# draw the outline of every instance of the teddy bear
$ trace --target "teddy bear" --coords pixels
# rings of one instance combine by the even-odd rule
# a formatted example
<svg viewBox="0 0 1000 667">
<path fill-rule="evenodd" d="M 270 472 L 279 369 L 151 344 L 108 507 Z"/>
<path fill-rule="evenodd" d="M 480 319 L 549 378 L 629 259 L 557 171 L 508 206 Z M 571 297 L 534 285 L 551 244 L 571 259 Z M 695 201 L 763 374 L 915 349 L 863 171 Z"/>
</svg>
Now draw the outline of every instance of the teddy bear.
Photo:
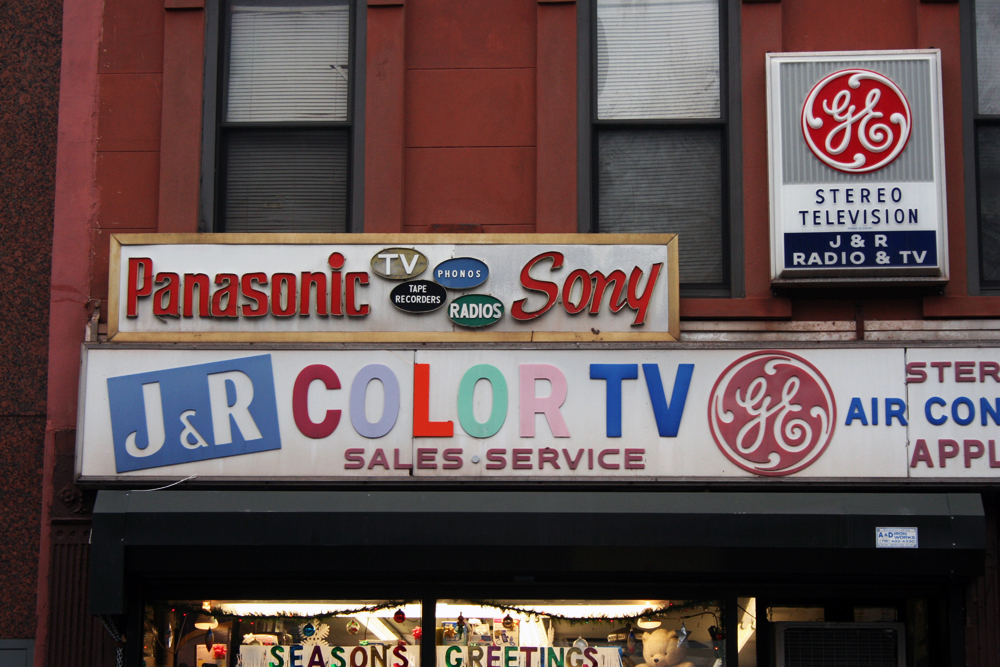
<svg viewBox="0 0 1000 667">
<path fill-rule="evenodd" d="M 642 651 L 645 662 L 635 667 L 695 667 L 692 662 L 684 661 L 687 651 L 686 645 L 679 645 L 677 631 L 660 628 L 651 632 L 644 632 L 642 636 Z"/>
</svg>

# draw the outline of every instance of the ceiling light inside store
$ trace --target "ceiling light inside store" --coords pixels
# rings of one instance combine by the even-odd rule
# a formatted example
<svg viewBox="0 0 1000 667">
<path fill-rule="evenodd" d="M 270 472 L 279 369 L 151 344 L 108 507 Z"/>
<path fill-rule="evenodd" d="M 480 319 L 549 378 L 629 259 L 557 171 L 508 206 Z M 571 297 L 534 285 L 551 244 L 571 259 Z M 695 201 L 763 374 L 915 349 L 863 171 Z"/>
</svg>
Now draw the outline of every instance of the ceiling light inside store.
<svg viewBox="0 0 1000 667">
<path fill-rule="evenodd" d="M 377 617 L 373 615 L 371 616 L 360 616 L 356 617 L 380 640 L 393 641 L 397 640 L 401 638 L 398 634 L 394 633 L 386 624 Z"/>
</svg>

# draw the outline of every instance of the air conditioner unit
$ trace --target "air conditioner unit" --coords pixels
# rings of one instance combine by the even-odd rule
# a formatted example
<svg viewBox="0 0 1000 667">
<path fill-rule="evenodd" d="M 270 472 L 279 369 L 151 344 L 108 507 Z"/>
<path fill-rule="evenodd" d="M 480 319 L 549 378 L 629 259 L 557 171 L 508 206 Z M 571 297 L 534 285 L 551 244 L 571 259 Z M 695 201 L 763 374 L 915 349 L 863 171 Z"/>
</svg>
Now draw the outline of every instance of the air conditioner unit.
<svg viewBox="0 0 1000 667">
<path fill-rule="evenodd" d="M 776 667 L 906 667 L 904 625 L 900 623 L 836 623 L 780 622 L 775 624 L 775 639 Z"/>
</svg>

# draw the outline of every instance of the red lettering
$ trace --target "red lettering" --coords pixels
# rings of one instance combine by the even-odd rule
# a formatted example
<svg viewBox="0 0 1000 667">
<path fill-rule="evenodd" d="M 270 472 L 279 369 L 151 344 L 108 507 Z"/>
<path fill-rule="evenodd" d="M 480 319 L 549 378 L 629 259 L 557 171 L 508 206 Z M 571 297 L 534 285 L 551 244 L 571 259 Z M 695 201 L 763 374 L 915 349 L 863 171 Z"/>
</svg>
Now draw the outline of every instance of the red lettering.
<svg viewBox="0 0 1000 667">
<path fill-rule="evenodd" d="M 295 274 L 283 273 L 277 273 L 272 276 L 271 305 L 272 312 L 275 316 L 282 317 L 293 316 L 296 312 L 297 290 L 297 280 Z M 285 292 L 285 300 L 282 299 L 282 292 Z M 284 300 L 284 306 L 281 305 Z"/>
<path fill-rule="evenodd" d="M 531 469 L 532 467 L 530 461 L 531 449 L 516 448 L 512 450 L 512 469 Z"/>
<path fill-rule="evenodd" d="M 955 382 L 975 382 L 975 362 L 969 361 L 959 361 L 955 363 Z"/>
<path fill-rule="evenodd" d="M 959 446 L 957 441 L 948 439 L 938 439 L 939 455 L 939 465 L 941 468 L 945 468 L 947 459 L 958 457 L 959 451 Z"/>
<path fill-rule="evenodd" d="M 612 285 L 612 292 L 609 301 L 609 308 L 613 314 L 625 308 L 627 301 L 621 297 L 628 279 L 622 270 L 614 270 L 606 278 L 599 270 L 589 274 L 594 282 L 594 292 L 590 310 L 590 314 L 598 314 L 602 304 L 604 293 L 608 285 Z"/>
<path fill-rule="evenodd" d="M 906 364 L 906 371 L 907 375 L 906 380 L 907 383 L 922 383 L 926 381 L 927 377 L 927 372 L 921 369 L 926 368 L 926 362 L 910 362 Z"/>
<path fill-rule="evenodd" d="M 341 414 L 341 410 L 328 410 L 322 422 L 317 423 L 312 421 L 308 413 L 308 392 L 313 381 L 321 381 L 327 390 L 336 390 L 342 388 L 337 374 L 330 367 L 320 364 L 306 366 L 297 376 L 293 388 L 292 402 L 293 416 L 296 425 L 300 432 L 307 437 L 315 439 L 325 438 L 333 433 L 339 424 Z"/>
<path fill-rule="evenodd" d="M 392 649 L 392 654 L 403 662 L 393 664 L 393 667 L 408 667 L 409 663 L 408 659 L 405 653 L 404 647 L 400 646 L 397 646 Z"/>
<path fill-rule="evenodd" d="M 949 367 L 953 364 L 950 362 L 935 361 L 930 363 L 930 366 L 938 369 L 939 379 L 938 381 L 944 383 L 944 369 Z"/>
<path fill-rule="evenodd" d="M 616 456 L 620 453 L 618 449 L 605 449 L 600 452 L 598 456 L 598 463 L 601 468 L 606 469 L 619 469 L 620 465 L 616 463 L 607 463 L 604 459 L 608 456 Z"/>
<path fill-rule="evenodd" d="M 1000 363 L 989 361 L 980 362 L 979 373 L 979 378 L 980 382 L 984 382 L 986 377 L 992 377 L 994 381 L 1000 383 Z"/>
<path fill-rule="evenodd" d="M 367 285 L 369 282 L 369 275 L 365 272 L 350 272 L 346 274 L 346 310 L 348 316 L 367 316 L 370 311 L 370 304 L 365 304 L 356 305 L 356 290 L 358 285 Z M 333 309 L 335 314 L 339 314 L 339 304 Z"/>
<path fill-rule="evenodd" d="M 387 470 L 390 468 L 384 452 L 381 448 L 377 448 L 367 468 L 372 469 L 376 466 L 380 466 Z"/>
<path fill-rule="evenodd" d="M 924 439 L 918 439 L 914 447 L 914 453 L 911 459 L 910 466 L 911 468 L 915 468 L 918 462 L 923 462 L 930 468 L 934 468 L 933 460 L 929 452 L 929 449 Z"/>
<path fill-rule="evenodd" d="M 645 451 L 644 449 L 624 449 L 624 469 L 644 469 L 644 462 L 643 458 Z"/>
<path fill-rule="evenodd" d="M 524 309 L 527 299 L 521 299 L 511 304 L 511 318 L 520 321 L 528 321 L 539 317 L 552 308 L 557 299 L 559 291 L 557 286 L 554 282 L 536 280 L 530 276 L 530 270 L 543 259 L 552 259 L 552 265 L 549 271 L 554 271 L 562 267 L 564 260 L 563 254 L 555 251 L 550 251 L 538 255 L 529 261 L 522 269 L 520 276 L 520 281 L 523 287 L 528 290 L 542 293 L 547 295 L 547 303 L 538 310 L 529 312 Z"/>
<path fill-rule="evenodd" d="M 198 287 L 198 311 L 199 317 L 208 317 L 210 312 L 210 298 L 209 277 L 205 274 L 185 274 L 184 279 L 184 297 L 183 316 L 189 318 L 193 316 L 195 307 L 194 300 L 194 288 Z"/>
<path fill-rule="evenodd" d="M 459 469 L 463 466 L 463 461 L 461 457 L 463 450 L 456 448 L 451 448 L 443 450 L 442 457 L 445 462 L 441 467 L 446 470 Z"/>
<path fill-rule="evenodd" d="M 127 302 L 126 311 L 127 317 L 138 317 L 137 306 L 139 297 L 147 297 L 152 293 L 153 285 L 153 264 L 151 258 L 130 258 L 128 264 Z M 142 277 L 142 286 L 139 285 L 140 269 Z"/>
<path fill-rule="evenodd" d="M 488 470 L 503 469 L 506 467 L 506 461 L 505 456 L 506 450 L 502 449 L 491 449 L 486 452 L 486 458 L 489 463 L 485 466 Z"/>
<path fill-rule="evenodd" d="M 981 441 L 975 440 L 963 440 L 964 454 L 964 468 L 971 468 L 971 461 L 982 457 L 985 450 L 984 445 Z"/>
<path fill-rule="evenodd" d="M 316 313 L 320 316 L 327 316 L 328 312 L 327 307 L 327 289 L 326 274 L 318 272 L 301 272 L 301 283 L 299 313 L 302 316 L 308 316 L 311 311 L 313 285 L 316 289 Z"/>
<path fill-rule="evenodd" d="M 438 450 L 437 448 L 418 448 L 416 451 L 416 467 L 419 469 L 437 469 L 436 457 Z"/>
<path fill-rule="evenodd" d="M 429 417 L 429 400 L 430 368 L 429 364 L 414 364 L 413 432 L 413 437 L 453 437 L 453 421 L 430 422 Z"/>
<path fill-rule="evenodd" d="M 350 462 L 345 464 L 343 469 L 360 469 L 364 467 L 364 448 L 350 448 L 345 451 L 345 459 Z"/>
<path fill-rule="evenodd" d="M 540 470 L 544 469 L 544 465 L 547 463 L 551 464 L 556 469 L 560 469 L 558 462 L 558 451 L 552 448 L 543 448 L 538 451 L 539 465 Z"/>
<path fill-rule="evenodd" d="M 237 308 L 238 296 L 237 286 L 239 282 L 238 275 L 229 273 L 216 274 L 214 285 L 224 285 L 223 287 L 215 291 L 212 297 L 212 317 L 238 317 L 238 312 Z M 223 298 L 225 298 L 225 307 L 222 306 Z"/>
<path fill-rule="evenodd" d="M 638 294 L 638 284 L 643 275 L 643 271 L 636 265 L 629 278 L 627 296 L 627 302 L 629 307 L 636 311 L 636 315 L 631 326 L 638 326 L 644 324 L 646 314 L 658 277 L 658 273 L 664 264 L 658 263 L 652 266 L 643 294 Z"/>
<path fill-rule="evenodd" d="M 255 317 L 264 316 L 268 313 L 267 296 L 264 292 L 254 288 L 254 283 L 258 283 L 261 285 L 268 285 L 267 275 L 264 273 L 250 273 L 242 276 L 241 281 L 241 290 L 243 295 L 255 303 L 254 305 L 246 304 L 242 305 L 242 313 L 244 317 Z"/>
<path fill-rule="evenodd" d="M 563 449 L 562 451 L 565 458 L 567 462 L 568 467 L 572 470 L 576 470 L 579 464 L 582 459 L 584 451 L 583 449 L 578 450 L 577 456 L 575 459 L 571 457 L 567 449 Z"/>
<path fill-rule="evenodd" d="M 394 462 L 393 469 L 412 469 L 413 465 L 412 463 L 401 463 L 399 459 L 400 450 L 398 448 L 394 450 Z"/>
<path fill-rule="evenodd" d="M 990 439 L 988 442 L 990 464 L 990 468 L 1000 468 L 1000 460 L 997 460 L 996 456 L 995 445 L 995 440 Z"/>
<path fill-rule="evenodd" d="M 563 306 L 568 314 L 577 314 L 586 309 L 590 301 L 593 290 L 593 283 L 589 273 L 582 269 L 577 269 L 570 273 L 565 282 L 562 291 L 562 296 Z M 581 282 L 582 288 L 580 299 L 578 304 L 574 304 L 571 299 L 574 286 L 577 281 Z"/>
<path fill-rule="evenodd" d="M 153 315 L 180 317 L 180 276 L 176 273 L 170 272 L 156 273 L 154 284 L 164 283 L 164 287 L 157 290 L 153 296 Z"/>
</svg>

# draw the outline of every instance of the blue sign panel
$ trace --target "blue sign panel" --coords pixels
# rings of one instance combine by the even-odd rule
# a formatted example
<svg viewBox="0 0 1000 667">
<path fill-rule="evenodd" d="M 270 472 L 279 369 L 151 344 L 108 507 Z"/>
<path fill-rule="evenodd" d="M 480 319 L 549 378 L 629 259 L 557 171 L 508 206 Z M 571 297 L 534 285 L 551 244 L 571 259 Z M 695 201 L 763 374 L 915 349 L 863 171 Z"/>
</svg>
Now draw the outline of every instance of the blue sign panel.
<svg viewBox="0 0 1000 667">
<path fill-rule="evenodd" d="M 885 232 L 845 232 L 789 233 L 784 234 L 785 267 L 799 269 L 817 268 L 872 267 L 915 268 L 936 266 L 938 261 L 936 231 L 889 231 Z"/>
<path fill-rule="evenodd" d="M 108 386 L 116 469 L 118 473 L 277 449 L 281 447 L 273 376 L 270 354 L 109 378 Z"/>
<path fill-rule="evenodd" d="M 448 289 L 461 290 L 473 288 L 485 282 L 489 275 L 488 266 L 479 259 L 465 257 L 449 259 L 438 264 L 433 273 L 434 280 Z"/>
</svg>

